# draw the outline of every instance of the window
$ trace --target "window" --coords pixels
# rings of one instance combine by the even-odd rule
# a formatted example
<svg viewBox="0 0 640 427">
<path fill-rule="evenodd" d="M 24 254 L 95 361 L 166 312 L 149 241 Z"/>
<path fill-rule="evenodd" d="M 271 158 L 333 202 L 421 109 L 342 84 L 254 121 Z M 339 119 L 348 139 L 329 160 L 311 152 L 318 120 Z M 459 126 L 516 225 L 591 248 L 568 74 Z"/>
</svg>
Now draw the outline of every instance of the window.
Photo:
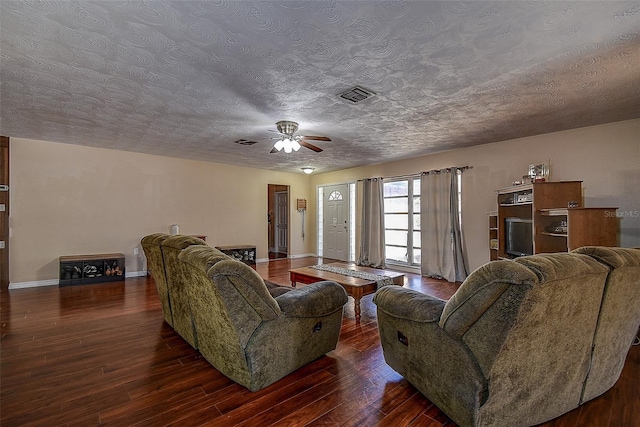
<svg viewBox="0 0 640 427">
<path fill-rule="evenodd" d="M 328 200 L 331 201 L 338 201 L 343 200 L 343 196 L 342 195 L 339 191 L 335 190 L 329 194 Z"/>
<path fill-rule="evenodd" d="M 420 178 L 413 178 L 389 181 L 385 181 L 383 185 L 385 229 L 385 253 L 386 261 L 390 263 L 397 263 L 412 266 L 419 266 L 421 261 L 420 216 Z"/>
</svg>

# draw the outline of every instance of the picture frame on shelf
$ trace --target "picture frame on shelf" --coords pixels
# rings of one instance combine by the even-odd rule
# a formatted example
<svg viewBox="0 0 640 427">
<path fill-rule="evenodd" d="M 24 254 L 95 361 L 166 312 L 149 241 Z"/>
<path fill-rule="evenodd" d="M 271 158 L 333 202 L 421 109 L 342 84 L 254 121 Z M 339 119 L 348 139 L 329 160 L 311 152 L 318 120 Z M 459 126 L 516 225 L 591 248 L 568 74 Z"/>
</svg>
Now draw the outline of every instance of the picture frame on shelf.
<svg viewBox="0 0 640 427">
<path fill-rule="evenodd" d="M 529 175 L 532 181 L 544 181 L 549 179 L 550 169 L 550 164 L 547 160 L 547 162 L 537 164 L 533 164 L 529 165 Z"/>
</svg>

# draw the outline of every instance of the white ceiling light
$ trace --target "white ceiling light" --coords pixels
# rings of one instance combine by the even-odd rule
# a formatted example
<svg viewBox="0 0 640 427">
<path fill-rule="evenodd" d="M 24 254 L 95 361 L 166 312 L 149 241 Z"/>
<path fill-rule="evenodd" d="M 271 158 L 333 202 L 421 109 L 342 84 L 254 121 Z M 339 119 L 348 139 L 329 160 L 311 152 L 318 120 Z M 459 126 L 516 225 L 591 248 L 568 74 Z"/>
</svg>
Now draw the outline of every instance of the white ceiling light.
<svg viewBox="0 0 640 427">
<path fill-rule="evenodd" d="M 286 154 L 294 151 L 298 151 L 301 147 L 298 141 L 285 137 L 279 140 L 274 144 L 274 148 L 278 151 L 284 150 Z"/>
<path fill-rule="evenodd" d="M 310 174 L 314 172 L 314 168 L 312 167 L 303 167 L 302 170 L 305 174 Z"/>
</svg>

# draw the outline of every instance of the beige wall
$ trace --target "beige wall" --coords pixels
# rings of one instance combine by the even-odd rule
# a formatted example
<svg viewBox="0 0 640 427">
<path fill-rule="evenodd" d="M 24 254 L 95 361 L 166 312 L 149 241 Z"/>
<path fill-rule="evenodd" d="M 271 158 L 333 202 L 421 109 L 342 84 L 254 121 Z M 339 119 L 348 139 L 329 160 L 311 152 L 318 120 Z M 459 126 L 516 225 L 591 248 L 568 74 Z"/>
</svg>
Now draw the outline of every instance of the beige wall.
<svg viewBox="0 0 640 427">
<path fill-rule="evenodd" d="M 58 256 L 97 253 L 122 252 L 127 257 L 126 268 L 128 273 L 145 270 L 144 257 L 133 253 L 142 236 L 156 232 L 169 232 L 171 224 L 178 223 L 182 234 L 205 234 L 209 245 L 256 244 L 258 258 L 267 258 L 267 202 L 268 184 L 282 184 L 290 186 L 291 230 L 301 230 L 301 217 L 295 209 L 295 198 L 314 199 L 307 175 L 276 172 L 227 165 L 16 138 L 11 138 L 10 280 L 11 284 L 58 279 Z M 312 247 L 299 238 L 300 233 L 291 232 L 290 254 L 307 254 Z"/>
<path fill-rule="evenodd" d="M 627 121 L 547 134 L 456 150 L 399 161 L 312 176 L 312 186 L 331 184 L 378 176 L 389 177 L 411 174 L 445 167 L 470 165 L 474 168 L 463 173 L 463 226 L 470 268 L 475 268 L 489 260 L 487 212 L 497 210 L 495 189 L 508 186 L 527 172 L 529 164 L 551 161 L 551 180 L 582 180 L 585 206 L 617 206 L 621 215 L 619 245 L 627 247 L 640 245 L 640 120 Z M 308 213 L 315 216 L 315 210 Z"/>
<path fill-rule="evenodd" d="M 144 257 L 132 254 L 142 236 L 159 231 L 168 232 L 171 224 L 178 223 L 183 234 L 205 234 L 210 245 L 256 243 L 259 258 L 267 258 L 267 184 L 290 185 L 290 255 L 316 253 L 316 189 L 318 185 L 347 182 L 374 176 L 392 177 L 455 165 L 469 165 L 474 167 L 463 174 L 463 224 L 470 267 L 475 268 L 489 260 L 486 212 L 496 209 L 494 190 L 506 186 L 526 173 L 529 164 L 551 160 L 551 180 L 583 180 L 585 206 L 617 206 L 621 215 L 620 246 L 640 246 L 640 119 L 496 143 L 370 166 L 310 176 L 246 168 L 234 166 L 16 138 L 11 138 L 11 196 L 10 279 L 12 283 L 58 279 L 58 256 L 88 253 L 121 252 L 127 256 L 127 272 L 144 270 Z M 301 236 L 302 216 L 295 208 L 296 198 L 308 199 L 304 241 Z"/>
</svg>

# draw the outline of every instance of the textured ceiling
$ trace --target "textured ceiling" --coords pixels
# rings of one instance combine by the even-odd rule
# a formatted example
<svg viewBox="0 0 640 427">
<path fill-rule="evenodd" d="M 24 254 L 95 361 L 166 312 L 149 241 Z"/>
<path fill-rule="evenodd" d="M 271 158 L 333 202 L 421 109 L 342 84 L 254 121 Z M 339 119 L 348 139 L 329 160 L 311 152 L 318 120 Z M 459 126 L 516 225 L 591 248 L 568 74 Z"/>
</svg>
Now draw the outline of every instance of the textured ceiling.
<svg viewBox="0 0 640 427">
<path fill-rule="evenodd" d="M 297 172 L 307 164 L 323 172 L 525 136 L 640 117 L 640 3 L 607 1 L 502 1 L 496 2 L 420 1 L 120 1 L 0 1 L 1 118 L 0 133 L 5 135 Z M 270 153 L 277 120 L 293 120 L 300 123 L 299 134 L 329 136 L 333 142 L 313 141 L 325 151 L 317 154 L 305 148 L 291 155 Z M 377 95 L 356 105 L 335 96 L 357 84 Z M 264 139 L 249 147 L 233 143 L 239 139 Z"/>
</svg>

